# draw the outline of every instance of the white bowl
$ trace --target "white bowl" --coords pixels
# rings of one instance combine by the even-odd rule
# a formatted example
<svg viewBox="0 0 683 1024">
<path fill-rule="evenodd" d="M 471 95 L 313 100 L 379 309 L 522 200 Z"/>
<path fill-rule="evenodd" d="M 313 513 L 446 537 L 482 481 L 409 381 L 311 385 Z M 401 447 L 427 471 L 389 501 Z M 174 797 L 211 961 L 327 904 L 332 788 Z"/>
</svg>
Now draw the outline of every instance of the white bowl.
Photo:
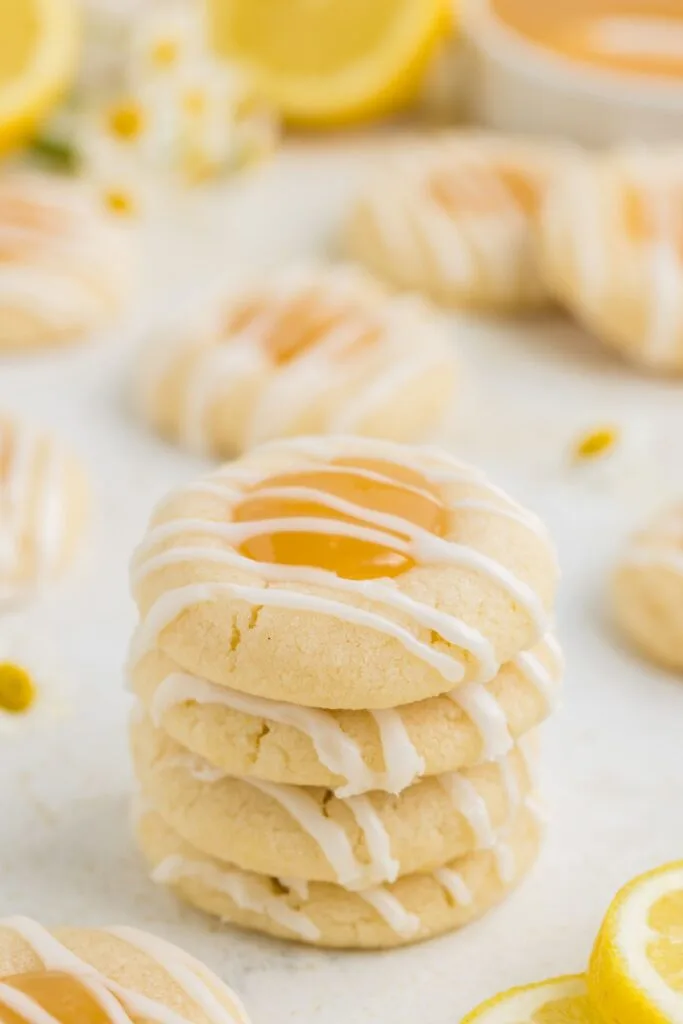
<svg viewBox="0 0 683 1024">
<path fill-rule="evenodd" d="M 492 13 L 489 0 L 464 0 L 461 15 L 469 65 L 469 110 L 478 121 L 501 131 L 561 135 L 591 146 L 634 140 L 656 142 L 683 139 L 683 81 L 603 68 L 573 60 L 544 47 L 511 28 Z"/>
</svg>

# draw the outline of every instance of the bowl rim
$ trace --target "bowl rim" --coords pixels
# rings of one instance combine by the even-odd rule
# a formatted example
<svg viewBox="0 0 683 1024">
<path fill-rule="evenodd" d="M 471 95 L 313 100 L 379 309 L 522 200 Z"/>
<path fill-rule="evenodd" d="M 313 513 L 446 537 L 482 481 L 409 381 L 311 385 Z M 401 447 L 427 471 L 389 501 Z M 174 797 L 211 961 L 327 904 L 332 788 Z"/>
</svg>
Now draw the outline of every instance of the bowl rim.
<svg viewBox="0 0 683 1024">
<path fill-rule="evenodd" d="M 541 80 L 547 85 L 549 75 L 556 84 L 599 100 L 614 100 L 624 104 L 648 107 L 656 103 L 661 106 L 683 112 L 683 79 L 678 84 L 666 76 L 644 76 L 638 74 L 580 64 L 538 44 L 504 22 L 492 11 L 491 0 L 461 0 L 460 21 L 465 34 L 481 48 L 486 48 L 491 55 L 501 63 L 512 66 L 526 76 Z"/>
</svg>

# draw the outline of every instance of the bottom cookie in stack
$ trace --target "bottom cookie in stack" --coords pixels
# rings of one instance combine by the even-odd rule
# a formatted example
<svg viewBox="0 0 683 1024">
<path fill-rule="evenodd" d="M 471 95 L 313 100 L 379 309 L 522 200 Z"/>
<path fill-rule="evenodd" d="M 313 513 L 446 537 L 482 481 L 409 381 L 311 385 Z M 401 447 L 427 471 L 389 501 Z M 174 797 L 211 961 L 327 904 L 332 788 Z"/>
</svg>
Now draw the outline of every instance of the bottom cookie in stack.
<svg viewBox="0 0 683 1024">
<path fill-rule="evenodd" d="M 354 892 L 336 884 L 267 876 L 245 871 L 201 853 L 172 830 L 158 813 L 144 809 L 137 822 L 137 836 L 141 848 L 152 869 L 152 880 L 169 886 L 182 900 L 227 922 L 283 938 L 327 947 L 369 949 L 389 948 L 421 941 L 464 926 L 504 899 L 530 869 L 538 851 L 542 831 L 532 798 L 528 799 L 492 849 L 475 851 L 434 870 L 404 875 L 392 883 Z"/>
</svg>

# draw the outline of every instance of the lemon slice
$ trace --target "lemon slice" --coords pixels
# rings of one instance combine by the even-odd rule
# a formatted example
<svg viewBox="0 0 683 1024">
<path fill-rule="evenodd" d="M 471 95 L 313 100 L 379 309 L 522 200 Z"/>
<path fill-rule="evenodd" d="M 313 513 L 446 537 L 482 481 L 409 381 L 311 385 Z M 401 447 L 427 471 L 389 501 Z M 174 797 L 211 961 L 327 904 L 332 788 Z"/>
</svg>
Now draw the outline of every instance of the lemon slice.
<svg viewBox="0 0 683 1024">
<path fill-rule="evenodd" d="M 77 64 L 78 22 L 75 0 L 0 0 L 0 151 L 4 151 L 24 140 L 58 100 L 69 84 Z"/>
<path fill-rule="evenodd" d="M 262 0 L 211 0 L 212 35 L 219 50 L 253 68 L 264 95 L 290 122 L 305 125 L 331 126 L 388 112 L 417 95 L 429 60 L 451 24 L 449 0 Z"/>
<path fill-rule="evenodd" d="M 581 976 L 565 976 L 526 986 L 515 988 L 501 994 L 482 1004 L 463 1019 L 462 1024 L 598 1024 L 589 1003 L 585 978 Z"/>
<path fill-rule="evenodd" d="M 617 1021 L 621 1024 L 681 1024 L 683 1020 L 683 861 L 659 868 L 636 879 L 619 892 L 609 909 L 592 955 L 588 978 L 592 1000 L 606 1021 Z"/>
</svg>

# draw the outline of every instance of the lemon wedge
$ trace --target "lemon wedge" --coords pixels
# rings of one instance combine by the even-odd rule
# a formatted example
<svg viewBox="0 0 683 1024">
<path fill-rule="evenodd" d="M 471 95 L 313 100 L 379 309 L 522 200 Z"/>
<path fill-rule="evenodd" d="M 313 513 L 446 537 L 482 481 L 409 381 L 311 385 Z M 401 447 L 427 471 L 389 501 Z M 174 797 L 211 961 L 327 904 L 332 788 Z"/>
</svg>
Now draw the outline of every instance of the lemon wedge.
<svg viewBox="0 0 683 1024">
<path fill-rule="evenodd" d="M 636 879 L 619 892 L 609 909 L 593 951 L 588 977 L 589 989 L 593 1003 L 606 1022 L 617 1021 L 621 1024 L 681 1024 L 683 1020 L 683 861 L 659 868 Z"/>
<path fill-rule="evenodd" d="M 212 35 L 219 51 L 251 67 L 264 95 L 290 123 L 308 126 L 333 126 L 380 115 L 396 109 L 417 95 L 430 59 L 452 23 L 449 0 L 267 0 L 211 0 Z"/>
<path fill-rule="evenodd" d="M 589 1002 L 585 977 L 581 976 L 565 976 L 509 990 L 485 1002 L 464 1018 L 461 1024 L 598 1024 Z"/>
<path fill-rule="evenodd" d="M 75 0 L 0 0 L 0 153 L 26 139 L 68 87 L 77 64 L 78 22 Z"/>
</svg>

